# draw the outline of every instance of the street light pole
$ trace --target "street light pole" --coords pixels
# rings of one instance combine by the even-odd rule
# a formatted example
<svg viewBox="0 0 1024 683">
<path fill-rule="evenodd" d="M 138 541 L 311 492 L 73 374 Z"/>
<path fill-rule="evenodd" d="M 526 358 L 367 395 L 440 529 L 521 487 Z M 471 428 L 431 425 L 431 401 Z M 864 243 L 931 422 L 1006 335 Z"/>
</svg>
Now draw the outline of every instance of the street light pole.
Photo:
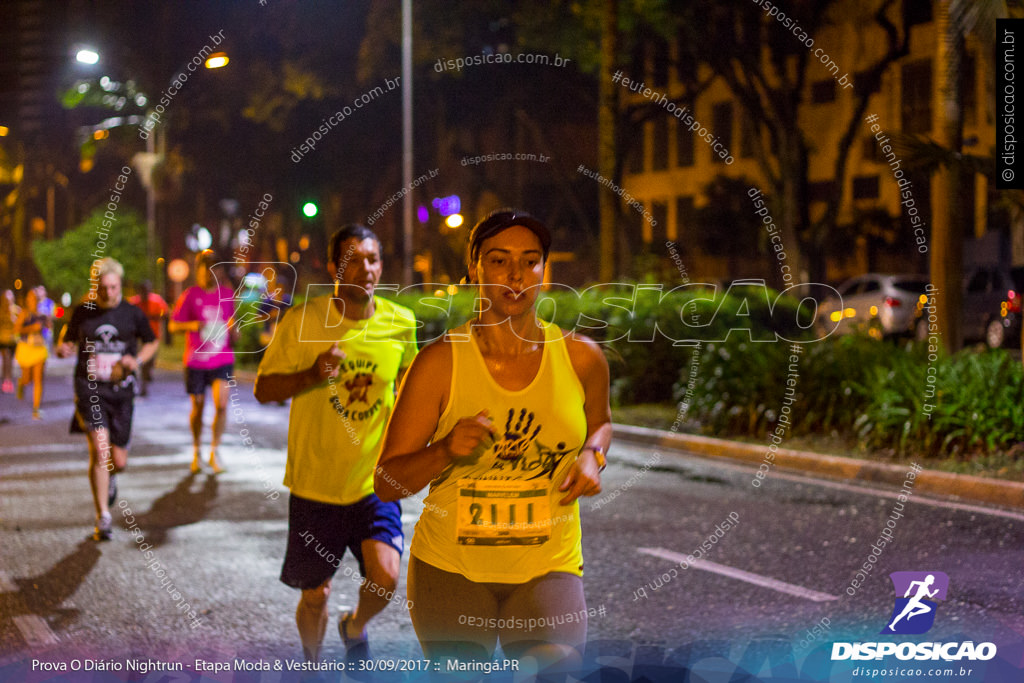
<svg viewBox="0 0 1024 683">
<path fill-rule="evenodd" d="M 148 168 L 149 176 L 146 185 L 147 241 L 146 239 L 147 276 L 151 281 L 155 281 L 153 273 L 156 261 L 155 254 L 155 247 L 158 239 L 156 227 L 157 216 L 155 180 L 152 171 L 157 161 L 166 159 L 166 140 L 171 117 L 167 116 L 160 125 L 154 127 L 150 134 L 146 136 L 146 154 L 149 164 Z M 205 68 L 210 69 L 224 68 L 230 60 L 225 52 L 218 52 L 209 56 L 205 62 Z M 174 72 L 175 75 L 182 73 L 187 69 L 187 63 Z M 145 120 L 149 121 L 153 110 L 151 109 Z M 156 142 L 159 135 L 159 146 Z M 176 76 L 172 76 L 172 83 Z"/>
<path fill-rule="evenodd" d="M 154 251 L 154 246 L 156 239 L 156 206 L 155 189 L 152 175 L 150 175 L 149 181 L 146 185 L 146 204 L 147 226 L 146 251 L 146 277 L 151 282 L 155 282 L 154 273 L 155 256 Z M 155 137 L 158 132 L 154 130 L 152 135 L 146 136 L 146 152 L 150 159 L 154 159 L 155 149 Z"/>
</svg>

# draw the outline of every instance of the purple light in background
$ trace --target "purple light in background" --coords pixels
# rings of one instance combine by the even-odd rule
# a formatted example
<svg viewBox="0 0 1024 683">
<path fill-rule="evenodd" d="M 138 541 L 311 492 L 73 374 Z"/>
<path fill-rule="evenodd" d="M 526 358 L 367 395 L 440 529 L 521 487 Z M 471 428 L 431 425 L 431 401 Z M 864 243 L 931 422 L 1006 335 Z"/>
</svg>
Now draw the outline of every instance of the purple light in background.
<svg viewBox="0 0 1024 683">
<path fill-rule="evenodd" d="M 452 195 L 447 197 L 432 199 L 432 205 L 437 209 L 441 216 L 445 217 L 460 212 L 461 208 L 460 198 L 456 195 Z"/>
<path fill-rule="evenodd" d="M 424 206 L 420 205 L 417 210 L 417 217 L 420 222 L 426 224 L 429 220 L 429 213 L 428 209 Z"/>
</svg>

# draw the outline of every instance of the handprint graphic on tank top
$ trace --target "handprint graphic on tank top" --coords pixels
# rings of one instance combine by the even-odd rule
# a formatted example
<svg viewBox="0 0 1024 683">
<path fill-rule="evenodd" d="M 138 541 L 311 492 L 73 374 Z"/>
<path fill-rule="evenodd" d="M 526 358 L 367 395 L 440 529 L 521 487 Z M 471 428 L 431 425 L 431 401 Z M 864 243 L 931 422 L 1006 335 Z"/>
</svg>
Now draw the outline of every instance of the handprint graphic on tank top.
<svg viewBox="0 0 1024 683">
<path fill-rule="evenodd" d="M 542 427 L 539 423 L 534 429 L 533 426 L 535 416 L 534 412 L 529 412 L 524 408 L 519 411 L 518 418 L 513 425 L 516 414 L 515 408 L 511 408 L 508 412 L 504 436 L 495 446 L 495 454 L 497 458 L 508 461 L 517 460 L 526 454 L 531 444 L 536 438 Z M 533 428 L 532 434 L 529 431 Z"/>
</svg>

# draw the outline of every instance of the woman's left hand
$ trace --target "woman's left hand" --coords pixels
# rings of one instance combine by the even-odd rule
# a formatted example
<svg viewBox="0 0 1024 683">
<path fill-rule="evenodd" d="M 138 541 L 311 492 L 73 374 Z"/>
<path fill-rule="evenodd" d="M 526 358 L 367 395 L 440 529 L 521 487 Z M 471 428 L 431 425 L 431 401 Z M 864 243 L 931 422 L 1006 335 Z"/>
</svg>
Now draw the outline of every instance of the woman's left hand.
<svg viewBox="0 0 1024 683">
<path fill-rule="evenodd" d="M 570 468 L 563 482 L 559 487 L 558 491 L 567 491 L 567 495 L 558 502 L 562 505 L 569 505 L 581 496 L 593 496 L 601 493 L 600 470 L 595 459 L 591 457 L 589 458 L 578 457 Z"/>
</svg>

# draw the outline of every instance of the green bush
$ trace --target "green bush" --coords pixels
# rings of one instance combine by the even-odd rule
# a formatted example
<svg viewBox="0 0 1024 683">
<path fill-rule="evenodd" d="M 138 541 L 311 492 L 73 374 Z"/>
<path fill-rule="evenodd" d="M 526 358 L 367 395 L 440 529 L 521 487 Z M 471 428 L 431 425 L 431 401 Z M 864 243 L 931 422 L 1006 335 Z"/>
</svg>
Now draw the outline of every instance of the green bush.
<svg viewBox="0 0 1024 683">
<path fill-rule="evenodd" d="M 775 339 L 777 334 L 789 339 L 806 339 L 810 334 L 811 321 L 805 317 L 797 324 L 798 301 L 763 287 L 735 287 L 727 293 L 691 286 L 664 292 L 659 285 L 626 283 L 576 290 L 555 287 L 539 296 L 537 305 L 539 317 L 590 336 L 602 344 L 611 363 L 613 403 L 628 404 L 671 401 L 677 368 L 690 364 L 692 340 L 729 339 Z M 397 296 L 396 301 L 413 309 L 420 323 L 418 338 L 421 343 L 435 339 L 446 330 L 463 323 L 473 315 L 473 289 L 463 288 L 454 296 L 426 294 Z"/>
<path fill-rule="evenodd" d="M 262 321 L 248 324 L 243 323 L 238 329 L 238 336 L 234 344 L 234 348 L 236 352 L 236 364 L 245 367 L 254 367 L 258 365 L 264 343 L 261 337 L 264 327 Z M 257 298 L 239 302 L 235 314 L 235 319 L 239 321 L 261 321 L 263 317 L 260 312 L 260 302 Z"/>
<path fill-rule="evenodd" d="M 1024 369 L 1004 351 L 981 353 L 966 351 L 952 356 L 938 355 L 930 364 L 924 344 L 908 344 L 902 347 L 855 334 L 802 344 L 795 400 L 792 405 L 790 435 L 836 433 L 857 439 L 865 448 L 890 450 L 899 455 L 974 457 L 1007 449 L 1024 438 Z M 689 416 L 698 422 L 705 433 L 717 435 L 741 434 L 764 439 L 775 427 L 781 410 L 791 347 L 783 343 L 753 343 L 731 338 L 724 343 L 708 344 L 702 352 L 699 373 L 689 404 Z M 690 369 L 683 368 L 676 386 L 676 401 L 682 401 Z"/>
<path fill-rule="evenodd" d="M 538 299 L 538 315 L 568 329 L 575 329 L 599 341 L 610 360 L 613 404 L 687 402 L 687 420 L 697 423 L 705 434 L 768 437 L 781 415 L 791 352 L 789 341 L 773 341 L 777 336 L 800 344 L 796 397 L 790 408 L 790 435 L 833 434 L 858 439 L 865 448 L 889 449 L 900 455 L 976 457 L 1010 447 L 1024 439 L 1024 369 L 1004 351 L 939 355 L 930 366 L 925 345 L 880 342 L 865 335 L 832 336 L 815 342 L 808 314 L 795 299 L 758 287 L 714 293 L 691 286 L 665 293 L 653 285 L 620 284 L 575 291 L 552 289 Z M 421 325 L 417 338 L 424 344 L 473 316 L 474 291 L 464 287 L 454 296 L 404 295 L 396 300 L 414 310 Z M 699 340 L 699 364 L 691 385 L 690 363 Z"/>
<path fill-rule="evenodd" d="M 933 456 L 943 455 L 965 457 L 1005 450 L 1024 439 L 1024 372 L 1020 363 L 1001 350 L 978 353 L 965 351 L 948 358 L 941 355 L 933 365 L 935 370 L 934 396 L 930 398 L 931 386 L 928 382 L 929 367 L 921 348 L 916 354 L 904 354 L 885 375 L 875 370 L 874 390 L 869 397 L 864 413 L 856 423 L 858 433 L 868 446 L 893 448 L 899 453 L 915 452 Z"/>
</svg>

